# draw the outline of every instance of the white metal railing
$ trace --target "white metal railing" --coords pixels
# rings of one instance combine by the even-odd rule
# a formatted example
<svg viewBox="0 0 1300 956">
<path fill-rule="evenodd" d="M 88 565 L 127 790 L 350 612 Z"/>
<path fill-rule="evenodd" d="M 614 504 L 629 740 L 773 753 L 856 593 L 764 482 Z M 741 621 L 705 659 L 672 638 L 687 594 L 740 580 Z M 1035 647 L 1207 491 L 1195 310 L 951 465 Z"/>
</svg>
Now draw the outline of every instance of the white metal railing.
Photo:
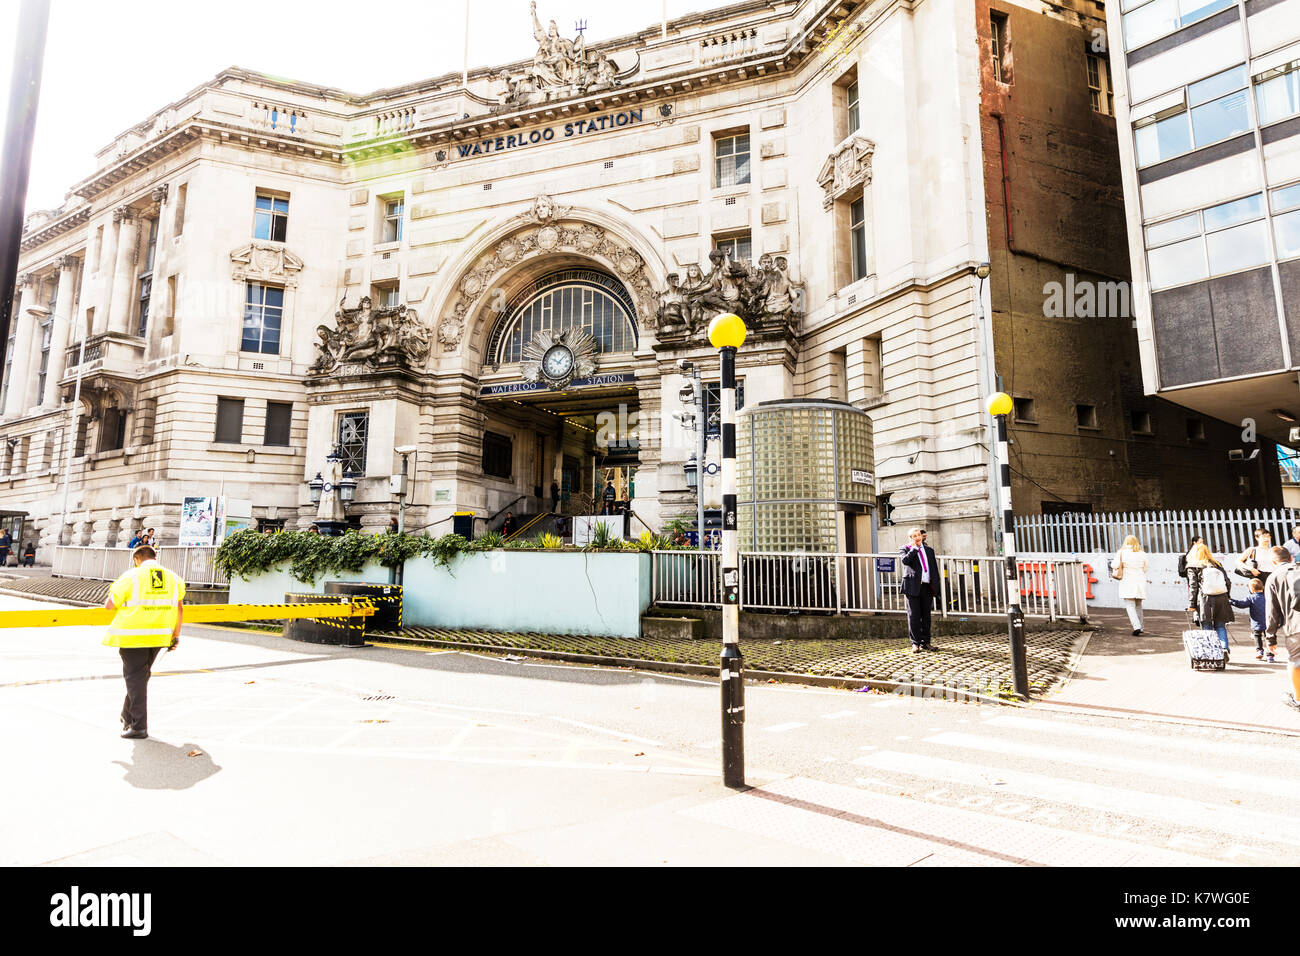
<svg viewBox="0 0 1300 956">
<path fill-rule="evenodd" d="M 740 608 L 834 612 L 905 613 L 908 605 L 902 590 L 903 570 L 899 554 L 828 554 L 749 552 L 740 554 Z M 938 610 L 942 617 L 1006 617 L 1007 600 L 1003 558 L 992 556 L 943 556 L 938 557 L 941 588 Z M 1081 560 L 1017 560 L 1022 612 L 1028 617 L 1081 619 L 1087 616 L 1087 581 Z M 718 553 L 691 551 L 655 551 L 652 561 L 652 592 L 655 604 L 670 606 L 721 607 L 721 557 Z"/>
<path fill-rule="evenodd" d="M 123 547 L 81 547 L 60 545 L 55 548 L 52 572 L 55 576 L 80 578 L 94 580 L 113 580 L 132 567 L 131 551 Z M 216 548 L 212 546 L 170 547 L 159 546 L 157 550 L 159 563 L 182 577 L 188 586 L 224 587 L 229 585 L 229 578 L 218 570 L 214 561 Z"/>
<path fill-rule="evenodd" d="M 1160 511 L 1094 514 L 1015 515 L 1016 548 L 1021 553 L 1034 552 L 1080 554 L 1117 552 L 1127 535 L 1137 536 L 1145 551 L 1156 553 L 1186 553 L 1194 535 L 1201 534 L 1213 553 L 1238 554 L 1255 543 L 1254 532 L 1257 528 L 1269 529 L 1275 544 L 1286 540 L 1300 520 L 1300 510 L 1285 508 L 1262 509 Z"/>
</svg>

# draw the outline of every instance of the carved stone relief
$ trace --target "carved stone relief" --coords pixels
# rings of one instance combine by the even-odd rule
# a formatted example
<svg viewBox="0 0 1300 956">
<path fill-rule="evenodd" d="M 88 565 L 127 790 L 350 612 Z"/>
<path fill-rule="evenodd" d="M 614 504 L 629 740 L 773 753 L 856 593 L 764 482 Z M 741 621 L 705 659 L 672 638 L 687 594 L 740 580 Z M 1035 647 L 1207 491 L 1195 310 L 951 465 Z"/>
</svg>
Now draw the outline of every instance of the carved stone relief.
<svg viewBox="0 0 1300 956">
<path fill-rule="evenodd" d="M 271 282 L 292 288 L 296 286 L 297 278 L 304 265 L 302 260 L 279 245 L 255 241 L 231 252 L 230 256 L 232 263 L 232 278 L 239 281 Z"/>
<path fill-rule="evenodd" d="M 875 143 L 855 134 L 846 139 L 830 154 L 817 176 L 817 180 L 825 192 L 824 207 L 829 209 L 838 198 L 853 189 L 871 183 L 871 166 Z"/>
<path fill-rule="evenodd" d="M 790 279 L 786 257 L 762 254 L 756 264 L 732 260 L 726 250 L 714 249 L 709 256 L 711 269 L 707 274 L 697 263 L 687 267 L 684 282 L 677 272 L 667 275 L 668 288 L 658 294 L 657 319 L 657 337 L 660 342 L 679 343 L 705 339 L 710 321 L 717 315 L 727 312 L 738 314 L 752 331 L 782 330 L 794 334 L 804 310 L 803 285 Z"/>
<path fill-rule="evenodd" d="M 528 259 L 558 251 L 573 251 L 604 263 L 620 280 L 636 302 L 640 327 L 653 330 L 658 299 L 641 256 L 602 228 L 590 223 L 563 221 L 572 208 L 557 205 L 546 195 L 536 197 L 528 211 L 517 218 L 523 227 L 517 232 L 499 241 L 468 268 L 457 283 L 457 296 L 449 303 L 448 312 L 438 325 L 438 338 L 445 352 L 454 352 L 460 345 L 467 323 L 467 317 L 500 273 Z"/>
<path fill-rule="evenodd" d="M 335 329 L 323 324 L 317 327 L 319 355 L 309 370 L 311 374 L 318 375 L 354 371 L 363 373 L 378 368 L 400 366 L 417 369 L 423 366 L 430 353 L 430 329 L 420 321 L 415 311 L 404 305 L 387 308 L 373 308 L 369 296 L 363 296 L 356 308 L 347 309 L 341 299 Z"/>
</svg>

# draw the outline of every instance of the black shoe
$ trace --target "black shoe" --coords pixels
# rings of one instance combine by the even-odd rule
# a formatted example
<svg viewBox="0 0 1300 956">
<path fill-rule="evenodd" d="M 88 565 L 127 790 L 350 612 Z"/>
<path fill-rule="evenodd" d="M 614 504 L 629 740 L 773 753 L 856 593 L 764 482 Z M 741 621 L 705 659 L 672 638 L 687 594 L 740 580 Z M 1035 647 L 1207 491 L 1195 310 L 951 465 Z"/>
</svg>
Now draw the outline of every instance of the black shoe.
<svg viewBox="0 0 1300 956">
<path fill-rule="evenodd" d="M 1140 636 L 1144 633 L 1141 628 L 1132 630 L 1132 636 Z"/>
<path fill-rule="evenodd" d="M 127 739 L 144 739 L 148 737 L 147 731 L 142 730 L 128 729 L 121 734 L 121 737 Z"/>
</svg>

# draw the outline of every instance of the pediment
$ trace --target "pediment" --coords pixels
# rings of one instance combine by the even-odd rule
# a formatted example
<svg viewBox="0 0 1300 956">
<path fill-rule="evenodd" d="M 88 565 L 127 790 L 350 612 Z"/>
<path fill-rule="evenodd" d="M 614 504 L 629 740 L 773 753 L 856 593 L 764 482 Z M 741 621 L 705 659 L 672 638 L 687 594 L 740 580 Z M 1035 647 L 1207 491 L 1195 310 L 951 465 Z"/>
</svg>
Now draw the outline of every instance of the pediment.
<svg viewBox="0 0 1300 956">
<path fill-rule="evenodd" d="M 289 251 L 281 244 L 255 241 L 231 252 L 232 279 L 248 281 L 267 281 L 288 286 L 295 286 L 297 277 L 304 265 L 303 260 Z"/>
</svg>

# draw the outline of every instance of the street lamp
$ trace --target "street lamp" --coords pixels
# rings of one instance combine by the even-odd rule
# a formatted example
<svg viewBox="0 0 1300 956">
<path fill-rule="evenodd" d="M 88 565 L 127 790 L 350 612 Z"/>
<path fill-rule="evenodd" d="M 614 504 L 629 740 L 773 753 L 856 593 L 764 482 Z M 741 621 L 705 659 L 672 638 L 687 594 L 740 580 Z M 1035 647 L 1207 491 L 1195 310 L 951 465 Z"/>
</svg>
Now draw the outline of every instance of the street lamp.
<svg viewBox="0 0 1300 956">
<path fill-rule="evenodd" d="M 399 511 L 397 532 L 400 537 L 404 532 L 404 518 L 408 492 L 407 482 L 408 468 L 408 458 L 417 453 L 417 446 L 410 445 L 396 447 L 395 451 L 401 456 L 401 471 L 396 482 L 396 493 L 399 498 Z M 390 570 L 390 581 L 395 584 L 401 584 L 404 576 L 404 564 L 393 566 Z"/>
<path fill-rule="evenodd" d="M 679 390 L 679 396 L 683 403 L 692 405 L 695 411 L 677 413 L 679 421 L 694 428 L 696 435 L 696 452 L 684 466 L 688 487 L 696 496 L 697 528 L 697 550 L 706 550 L 703 493 L 701 476 L 699 470 L 704 464 L 706 456 L 707 424 L 704 412 L 704 391 L 699 366 L 682 358 L 678 363 L 679 370 L 689 378 Z"/>
<path fill-rule="evenodd" d="M 720 418 L 722 478 L 722 607 L 723 641 L 720 674 L 722 704 L 723 780 L 725 787 L 744 788 L 744 725 L 743 659 L 739 646 L 739 562 L 737 526 L 735 400 L 736 395 L 735 355 L 748 334 L 743 320 L 733 313 L 723 313 L 714 318 L 709 327 L 709 341 L 720 353 L 721 381 L 721 411 Z"/>
<path fill-rule="evenodd" d="M 1013 399 L 1007 393 L 999 392 L 990 397 L 987 408 L 996 421 L 997 439 L 997 451 L 996 460 L 999 465 L 1005 571 L 1008 606 L 1008 619 L 1013 687 L 1018 696 L 1027 699 L 1029 695 L 1023 613 L 1021 609 L 1012 508 L 1007 428 L 1007 416 L 1014 407 Z"/>
<path fill-rule="evenodd" d="M 308 483 L 313 502 L 318 504 L 316 524 L 321 535 L 341 535 L 347 529 L 346 504 L 352 501 L 355 495 L 356 480 L 342 474 L 343 453 L 341 447 L 336 446 L 325 459 L 328 477 L 322 480 L 320 473 Z"/>
<path fill-rule="evenodd" d="M 694 455 L 682 465 L 685 476 L 688 490 L 694 493 L 698 490 L 699 479 L 697 461 Z"/>
</svg>

